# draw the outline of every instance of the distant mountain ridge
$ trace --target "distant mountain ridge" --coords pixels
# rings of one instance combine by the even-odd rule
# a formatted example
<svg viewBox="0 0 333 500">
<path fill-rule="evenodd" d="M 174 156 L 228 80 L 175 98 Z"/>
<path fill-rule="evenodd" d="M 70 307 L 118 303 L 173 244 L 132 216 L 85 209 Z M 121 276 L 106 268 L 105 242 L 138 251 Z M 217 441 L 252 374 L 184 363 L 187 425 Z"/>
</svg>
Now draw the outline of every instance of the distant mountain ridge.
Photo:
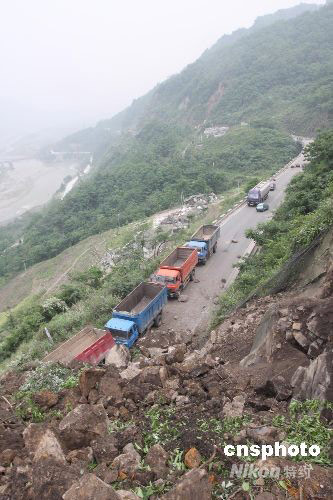
<svg viewBox="0 0 333 500">
<path fill-rule="evenodd" d="M 311 17 L 311 13 L 318 13 L 321 21 L 324 17 L 317 12 L 324 8 L 316 4 L 303 4 L 287 9 L 282 9 L 274 13 L 257 18 L 252 27 L 248 29 L 239 29 L 229 35 L 223 35 L 211 48 L 206 50 L 198 60 L 190 64 L 181 72 L 172 76 L 164 82 L 158 85 L 145 95 L 133 101 L 131 105 L 110 119 L 101 121 L 94 127 L 80 131 L 64 139 L 60 144 L 60 148 L 67 147 L 75 149 L 78 145 L 90 148 L 101 154 L 108 145 L 113 143 L 113 137 L 127 131 L 137 131 L 151 118 L 171 121 L 181 120 L 194 125 L 206 119 L 219 120 L 226 120 L 226 125 L 236 123 L 243 118 L 235 113 L 224 113 L 217 105 L 221 100 L 225 89 L 228 85 L 228 79 L 224 83 L 223 72 L 227 73 L 234 70 L 243 63 L 242 59 L 246 58 L 247 43 L 244 39 L 253 41 L 263 45 L 269 51 L 262 39 L 269 36 L 271 30 L 274 37 L 278 37 L 279 31 L 283 31 L 284 22 L 289 21 L 288 28 L 284 35 L 288 39 L 283 43 L 297 42 L 297 37 L 301 36 L 300 42 L 307 38 L 315 21 Z M 301 21 L 305 24 L 303 33 L 293 32 L 293 21 L 305 14 L 310 14 Z M 285 123 L 286 128 L 291 128 L 293 132 L 307 132 L 299 123 Z M 205 106 L 209 101 L 220 95 L 216 105 L 210 107 L 216 112 L 207 114 Z M 240 103 L 235 102 L 235 95 L 231 93 L 229 107 L 238 108 Z M 233 52 L 234 61 L 228 57 L 228 50 Z M 241 76 L 246 79 L 247 66 Z M 319 123 L 314 123 L 311 132 L 317 127 Z M 329 19 L 325 24 L 329 29 Z M 316 37 L 319 41 L 320 36 L 317 32 Z M 265 61 L 261 61 L 260 66 L 264 65 Z M 330 11 L 329 18 L 333 19 Z M 285 57 L 282 51 L 281 58 Z M 241 87 L 240 91 L 247 90 Z M 250 117 L 254 114 L 251 110 Z M 223 102 L 228 98 L 224 97 Z"/>
</svg>

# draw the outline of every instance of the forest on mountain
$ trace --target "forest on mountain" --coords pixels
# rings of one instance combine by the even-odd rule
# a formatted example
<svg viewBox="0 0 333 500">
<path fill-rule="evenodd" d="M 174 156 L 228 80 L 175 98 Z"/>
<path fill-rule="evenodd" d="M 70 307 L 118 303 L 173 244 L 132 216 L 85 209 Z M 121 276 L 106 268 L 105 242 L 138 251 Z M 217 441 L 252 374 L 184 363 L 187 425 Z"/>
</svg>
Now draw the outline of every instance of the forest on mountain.
<svg viewBox="0 0 333 500">
<path fill-rule="evenodd" d="M 333 64 L 333 4 L 317 9 L 294 11 L 291 19 L 283 19 L 286 15 L 278 14 L 265 21 L 264 17 L 249 30 L 241 30 L 221 39 L 195 62 L 133 103 L 129 108 L 112 119 L 99 123 L 95 128 L 80 132 L 62 142 L 62 146 L 84 147 L 95 152 L 99 159 L 93 173 L 62 200 L 54 200 L 44 210 L 29 214 L 0 230 L 0 283 L 32 264 L 49 258 L 88 236 L 147 216 L 180 203 L 182 196 L 203 192 L 213 191 L 218 194 L 240 184 L 245 184 L 254 175 L 264 179 L 299 152 L 300 146 L 292 140 L 290 133 L 314 135 L 318 128 L 327 128 L 332 124 L 333 98 L 332 94 Z M 216 125 L 230 127 L 223 137 L 205 137 L 205 128 Z"/>
</svg>

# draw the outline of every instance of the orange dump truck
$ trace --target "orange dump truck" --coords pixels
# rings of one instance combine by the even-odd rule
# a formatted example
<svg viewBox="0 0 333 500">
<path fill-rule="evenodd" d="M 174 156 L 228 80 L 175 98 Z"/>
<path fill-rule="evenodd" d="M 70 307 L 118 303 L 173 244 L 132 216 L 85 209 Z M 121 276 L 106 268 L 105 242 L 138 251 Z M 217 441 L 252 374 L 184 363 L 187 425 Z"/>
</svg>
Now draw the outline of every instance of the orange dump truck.
<svg viewBox="0 0 333 500">
<path fill-rule="evenodd" d="M 159 268 L 153 276 L 152 280 L 157 283 L 167 286 L 169 297 L 179 297 L 182 290 L 185 288 L 189 281 L 193 281 L 195 273 L 195 268 L 198 262 L 198 255 L 197 250 L 185 247 L 177 247 L 171 254 L 162 261 Z"/>
</svg>

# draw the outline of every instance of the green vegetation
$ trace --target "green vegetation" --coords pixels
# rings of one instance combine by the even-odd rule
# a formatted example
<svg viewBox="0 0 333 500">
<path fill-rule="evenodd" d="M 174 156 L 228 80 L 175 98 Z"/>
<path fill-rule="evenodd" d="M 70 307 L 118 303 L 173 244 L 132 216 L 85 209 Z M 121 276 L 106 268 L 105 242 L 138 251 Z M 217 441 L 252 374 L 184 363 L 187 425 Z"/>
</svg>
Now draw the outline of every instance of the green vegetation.
<svg viewBox="0 0 333 500">
<path fill-rule="evenodd" d="M 325 425 L 320 416 L 321 410 L 325 407 L 333 407 L 331 403 L 326 403 L 316 400 L 309 400 L 302 402 L 294 400 L 289 404 L 289 413 L 287 417 L 281 416 L 277 416 L 273 419 L 272 423 L 286 432 L 286 441 L 293 444 L 298 445 L 304 442 L 307 446 L 318 445 L 321 451 L 317 457 L 307 456 L 309 457 L 295 456 L 293 460 L 305 462 L 309 462 L 324 465 L 333 465 L 329 455 L 330 447 L 330 441 L 333 436 L 333 432 L 328 425 Z"/>
<path fill-rule="evenodd" d="M 296 146 L 287 136 L 290 132 L 311 135 L 320 127 L 328 127 L 332 122 L 333 105 L 331 87 L 333 70 L 332 43 L 333 4 L 316 10 L 308 5 L 261 19 L 250 30 L 240 30 L 229 36 L 223 37 L 194 63 L 155 88 L 144 97 L 135 101 L 128 109 L 114 117 L 64 140 L 61 146 L 69 147 L 80 144 L 83 149 L 94 151 L 100 160 L 94 173 L 75 187 L 63 201 L 55 200 L 43 211 L 24 216 L 14 223 L 0 230 L 0 284 L 25 268 L 54 256 L 90 235 L 134 221 L 179 203 L 182 196 L 209 191 L 221 193 L 250 178 L 267 175 L 296 153 Z M 204 128 L 219 124 L 231 127 L 225 136 L 216 138 L 204 136 Z"/>
<path fill-rule="evenodd" d="M 102 327 L 110 317 L 114 306 L 131 290 L 150 275 L 155 269 L 165 253 L 155 259 L 145 260 L 140 247 L 112 268 L 112 272 L 102 279 L 100 270 L 93 266 L 80 273 L 72 272 L 70 281 L 58 289 L 51 297 L 45 298 L 40 295 L 31 296 L 13 309 L 2 315 L 0 329 L 0 360 L 2 367 L 11 366 L 11 356 L 17 351 L 12 360 L 15 365 L 43 356 L 51 347 L 44 331 L 45 325 L 49 330 L 56 344 L 68 338 L 89 323 L 97 327 Z M 190 227 L 172 235 L 156 231 L 156 244 L 162 241 L 166 241 L 175 246 L 184 243 L 193 232 L 195 228 L 202 223 L 209 223 L 241 198 L 243 185 L 228 192 L 219 205 L 212 206 L 205 215 L 191 222 Z M 139 231 L 150 230 L 147 222 L 136 227 L 122 228 L 118 236 L 114 237 L 113 243 L 121 246 L 134 240 L 135 234 Z M 131 356 L 135 358 L 135 349 Z"/>
<path fill-rule="evenodd" d="M 177 409 L 173 406 L 163 407 L 157 404 L 148 409 L 146 415 L 148 420 L 149 430 L 144 435 L 144 444 L 143 451 L 148 450 L 152 446 L 156 444 L 165 444 L 170 441 L 177 438 L 180 434 L 180 426 L 174 423 L 170 426 L 170 419 Z"/>
<path fill-rule="evenodd" d="M 69 368 L 55 364 L 41 364 L 32 371 L 20 389 L 21 392 L 37 392 L 43 390 L 47 390 L 55 392 L 58 392 L 64 388 L 70 388 L 78 385 L 78 377 L 74 376 Z"/>
<path fill-rule="evenodd" d="M 133 491 L 138 497 L 144 500 L 147 500 L 153 496 L 157 495 L 159 496 L 167 492 L 171 487 L 171 483 L 169 483 L 165 481 L 164 481 L 160 484 L 155 484 L 151 482 L 148 485 L 144 486 L 136 487 Z"/>
<path fill-rule="evenodd" d="M 311 161 L 303 173 L 293 178 L 287 189 L 285 201 L 276 212 L 271 222 L 259 225 L 257 229 L 248 231 L 248 237 L 254 239 L 261 249 L 259 253 L 239 263 L 240 273 L 236 280 L 226 293 L 221 296 L 219 310 L 213 322 L 217 324 L 238 304 L 252 294 L 261 295 L 277 289 L 282 289 L 291 282 L 298 270 L 297 262 L 303 250 L 307 248 L 315 239 L 326 231 L 333 225 L 333 130 L 322 133 L 307 149 L 307 154 Z"/>
<path fill-rule="evenodd" d="M 298 145 L 289 137 L 281 132 L 264 128 L 236 127 L 221 138 L 207 138 L 198 148 L 198 134 L 173 125 L 167 125 L 156 122 L 144 127 L 137 136 L 123 139 L 123 144 L 106 156 L 95 174 L 81 183 L 62 201 L 58 200 L 50 203 L 46 210 L 26 216 L 26 225 L 22 227 L 23 243 L 9 248 L 19 238 L 14 223 L 0 230 L 0 278 L 7 279 L 25 268 L 54 256 L 88 236 L 138 220 L 157 212 L 179 204 L 182 197 L 201 192 L 225 192 L 254 175 L 265 176 L 275 171 L 299 151 Z"/>
</svg>

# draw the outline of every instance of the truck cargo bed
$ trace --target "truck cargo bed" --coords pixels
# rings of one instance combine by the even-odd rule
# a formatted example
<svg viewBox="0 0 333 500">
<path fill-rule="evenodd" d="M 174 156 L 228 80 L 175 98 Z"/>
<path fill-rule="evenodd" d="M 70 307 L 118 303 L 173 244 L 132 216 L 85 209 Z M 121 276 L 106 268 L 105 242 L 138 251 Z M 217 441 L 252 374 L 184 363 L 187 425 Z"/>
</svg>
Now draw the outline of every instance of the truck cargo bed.
<svg viewBox="0 0 333 500">
<path fill-rule="evenodd" d="M 121 302 L 114 309 L 116 312 L 123 313 L 123 312 L 131 315 L 135 315 L 143 311 L 149 304 L 161 291 L 161 286 L 151 283 L 143 283 L 136 288 Z"/>
<path fill-rule="evenodd" d="M 193 251 L 193 250 L 190 249 L 186 247 L 177 247 L 173 252 L 160 263 L 160 268 L 164 268 L 177 269 L 179 270 L 183 268 L 184 264 L 190 257 Z"/>
<path fill-rule="evenodd" d="M 214 233 L 218 231 L 218 226 L 212 225 L 204 225 L 199 228 L 199 229 L 192 237 L 191 239 L 194 240 L 202 241 L 206 241 L 210 240 L 210 239 Z"/>
<path fill-rule="evenodd" d="M 60 346 L 50 353 L 42 360 L 45 362 L 57 362 L 68 363 L 99 339 L 103 337 L 106 333 L 106 331 L 88 326 L 69 339 L 61 344 Z"/>
</svg>

